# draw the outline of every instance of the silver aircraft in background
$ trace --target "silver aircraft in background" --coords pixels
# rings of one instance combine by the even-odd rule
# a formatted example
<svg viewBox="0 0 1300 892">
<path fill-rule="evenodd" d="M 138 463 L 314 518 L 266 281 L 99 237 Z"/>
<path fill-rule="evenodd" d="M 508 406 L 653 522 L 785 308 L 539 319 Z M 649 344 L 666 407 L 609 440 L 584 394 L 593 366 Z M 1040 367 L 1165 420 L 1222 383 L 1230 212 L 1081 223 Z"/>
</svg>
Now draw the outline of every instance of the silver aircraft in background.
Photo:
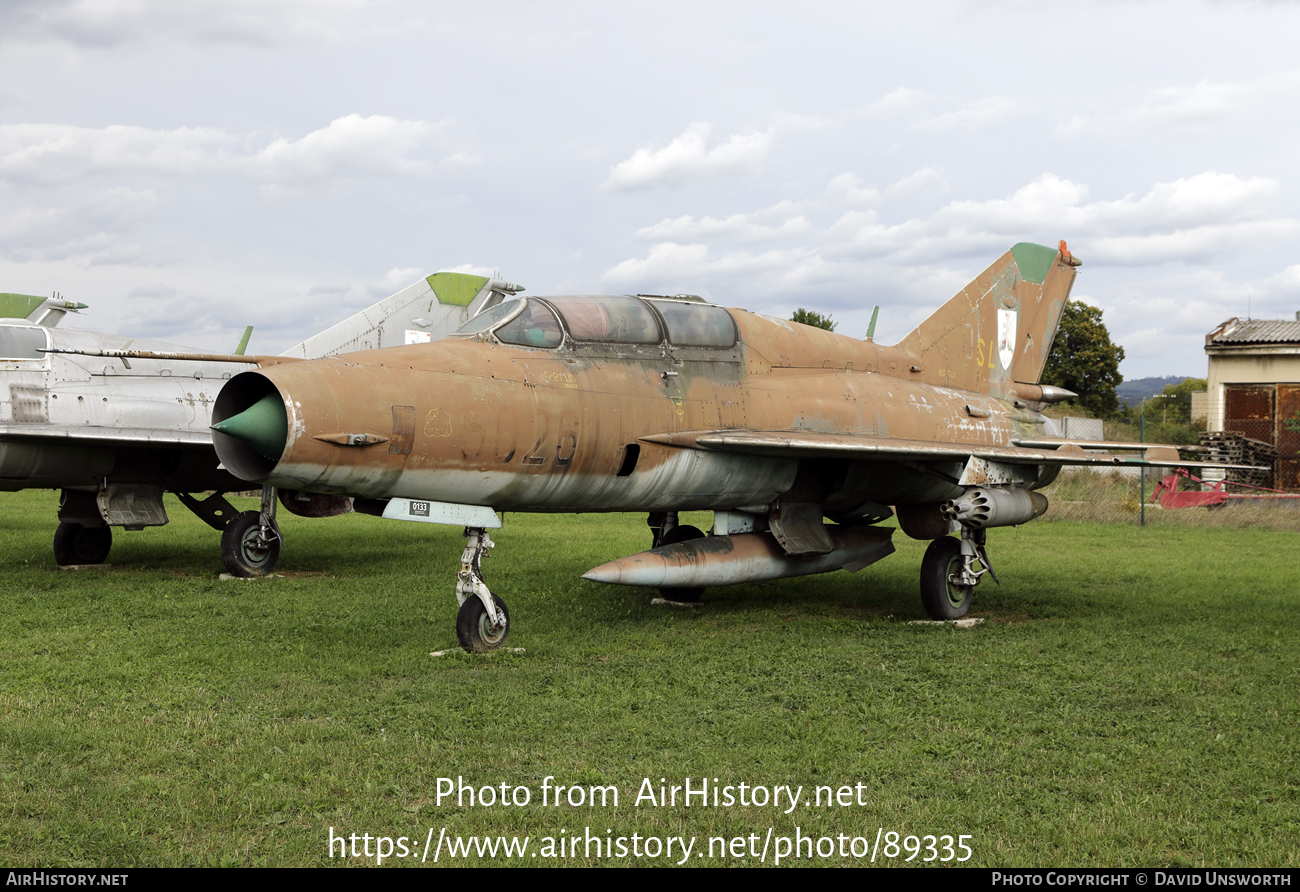
<svg viewBox="0 0 1300 892">
<path fill-rule="evenodd" d="M 274 517 L 277 499 L 290 512 L 316 518 L 350 511 L 346 498 L 263 490 L 261 510 L 238 512 L 224 497 L 249 486 L 223 469 L 214 453 L 210 429 L 212 404 L 222 384 L 236 373 L 253 367 L 441 339 L 478 311 L 524 289 L 497 279 L 442 271 L 416 283 L 275 356 L 244 356 L 251 328 L 234 354 L 212 354 L 157 341 L 58 327 L 65 316 L 86 308 L 85 304 L 21 294 L 0 294 L 0 492 L 47 487 L 61 490 L 53 553 L 60 566 L 105 562 L 112 546 L 112 526 L 135 530 L 168 523 L 162 493 L 172 492 L 188 510 L 222 533 L 222 561 L 233 574 L 244 576 L 267 574 L 277 561 L 281 539 Z"/>
</svg>

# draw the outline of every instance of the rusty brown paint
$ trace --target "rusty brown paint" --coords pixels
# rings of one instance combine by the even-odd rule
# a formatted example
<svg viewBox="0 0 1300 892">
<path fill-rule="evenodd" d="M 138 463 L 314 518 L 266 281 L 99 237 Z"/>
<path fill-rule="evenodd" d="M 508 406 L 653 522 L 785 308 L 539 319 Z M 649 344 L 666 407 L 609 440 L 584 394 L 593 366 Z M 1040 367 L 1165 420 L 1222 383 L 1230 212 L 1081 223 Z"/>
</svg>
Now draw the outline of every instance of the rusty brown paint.
<svg viewBox="0 0 1300 892">
<path fill-rule="evenodd" d="M 734 308 L 739 341 L 733 350 L 572 344 L 551 350 L 503 344 L 488 335 L 452 337 L 432 345 L 410 345 L 260 370 L 285 397 L 290 431 L 284 455 L 265 482 L 322 492 L 379 498 L 395 496 L 488 505 L 500 510 L 637 511 L 712 509 L 771 504 L 793 486 L 801 460 L 814 460 L 837 480 L 820 498 L 829 514 L 873 499 L 886 504 L 932 504 L 957 495 L 962 456 L 976 454 L 1001 460 L 1043 461 L 1044 451 L 1012 446 L 1012 439 L 1042 434 L 1042 421 L 1030 401 L 1075 271 L 1058 256 L 1041 285 L 1021 278 L 1010 251 L 894 348 Z M 349 449 L 312 439 L 312 431 L 382 431 L 392 426 L 389 451 Z M 1009 312 L 1017 319 L 1009 364 L 998 351 L 999 322 Z M 618 477 L 630 444 L 641 445 L 634 472 Z"/>
<path fill-rule="evenodd" d="M 392 436 L 389 442 L 389 453 L 404 455 L 411 453 L 414 438 L 416 409 L 412 406 L 395 405 L 391 407 L 392 417 Z M 432 412 L 439 411 L 435 408 Z"/>
</svg>

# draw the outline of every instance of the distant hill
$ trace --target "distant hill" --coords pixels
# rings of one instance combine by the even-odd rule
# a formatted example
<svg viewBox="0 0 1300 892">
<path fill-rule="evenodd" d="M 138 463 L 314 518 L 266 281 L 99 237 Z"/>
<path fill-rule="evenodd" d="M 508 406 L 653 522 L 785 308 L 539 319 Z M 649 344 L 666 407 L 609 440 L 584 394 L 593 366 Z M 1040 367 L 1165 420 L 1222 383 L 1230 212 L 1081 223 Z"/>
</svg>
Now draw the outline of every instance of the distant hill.
<svg viewBox="0 0 1300 892">
<path fill-rule="evenodd" d="M 1165 376 L 1126 380 L 1115 389 L 1121 405 L 1138 405 L 1142 400 L 1163 392 L 1164 387 L 1181 383 L 1189 378 L 1199 376 Z"/>
</svg>

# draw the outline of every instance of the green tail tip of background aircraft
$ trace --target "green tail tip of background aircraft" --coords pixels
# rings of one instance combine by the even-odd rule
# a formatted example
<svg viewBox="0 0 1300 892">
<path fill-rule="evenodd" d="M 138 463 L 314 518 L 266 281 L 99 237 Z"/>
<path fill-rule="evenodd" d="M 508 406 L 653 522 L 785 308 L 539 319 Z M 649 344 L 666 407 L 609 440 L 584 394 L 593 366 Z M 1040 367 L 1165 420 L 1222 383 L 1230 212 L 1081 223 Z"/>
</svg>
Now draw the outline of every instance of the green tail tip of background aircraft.
<svg viewBox="0 0 1300 892">
<path fill-rule="evenodd" d="M 670 601 L 697 601 L 705 588 L 847 569 L 854 572 L 893 553 L 891 518 L 912 538 L 931 540 L 919 577 L 923 606 L 934 620 L 959 619 L 969 611 L 973 589 L 986 573 L 996 581 L 986 548 L 987 529 L 1026 523 L 1048 510 L 1042 493 L 1063 465 L 1179 465 L 1177 450 L 1145 444 L 1087 444 L 1093 448 L 1146 448 L 1142 457 L 1090 453 L 1061 436 L 1043 409 L 1075 394 L 1038 383 L 1079 263 L 1061 242 L 1059 249 L 1018 243 L 894 347 L 756 313 L 713 305 L 693 296 L 603 295 L 505 298 L 486 305 L 457 331 L 440 341 L 268 366 L 233 377 L 213 404 L 213 444 L 226 470 L 264 486 L 353 498 L 356 510 L 391 518 L 462 525 L 468 540 L 457 579 L 458 637 L 468 651 L 488 651 L 504 645 L 510 627 L 507 606 L 487 588 L 480 570 L 501 512 L 641 512 L 647 516 L 652 548 L 587 571 L 588 580 L 658 588 Z M 679 511 L 714 511 L 709 532 L 678 523 Z"/>
</svg>

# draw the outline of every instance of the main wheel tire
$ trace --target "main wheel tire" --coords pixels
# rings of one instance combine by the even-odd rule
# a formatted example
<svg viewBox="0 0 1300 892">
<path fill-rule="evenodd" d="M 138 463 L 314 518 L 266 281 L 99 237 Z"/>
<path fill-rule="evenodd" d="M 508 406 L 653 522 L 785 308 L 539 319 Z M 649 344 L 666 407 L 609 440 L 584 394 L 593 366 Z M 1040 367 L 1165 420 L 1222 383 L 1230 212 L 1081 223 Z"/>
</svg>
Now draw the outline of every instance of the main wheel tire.
<svg viewBox="0 0 1300 892">
<path fill-rule="evenodd" d="M 61 566 L 95 564 L 103 563 L 110 552 L 112 541 L 111 528 L 107 526 L 87 527 L 77 523 L 61 522 L 56 531 L 53 543 L 53 550 L 57 564 Z"/>
<path fill-rule="evenodd" d="M 677 525 L 661 538 L 660 547 L 705 537 L 705 533 L 696 527 L 689 525 Z M 696 603 L 701 601 L 704 588 L 680 588 L 660 587 L 660 596 L 667 600 L 679 603 Z"/>
<path fill-rule="evenodd" d="M 265 576 L 272 572 L 277 562 L 281 544 L 278 538 L 266 543 L 261 542 L 260 529 L 261 523 L 259 511 L 246 511 L 239 514 L 226 525 L 221 537 L 221 560 L 232 575 L 247 578 Z"/>
<path fill-rule="evenodd" d="M 951 536 L 945 536 L 931 542 L 925 553 L 922 564 L 920 582 L 922 601 L 926 613 L 931 619 L 941 621 L 955 620 L 966 616 L 970 608 L 974 586 L 955 585 L 949 577 L 962 568 L 961 541 Z"/>
<path fill-rule="evenodd" d="M 494 651 L 504 646 L 509 634 L 509 614 L 505 601 L 493 594 L 493 602 L 506 621 L 503 626 L 494 626 L 482 601 L 476 596 L 469 597 L 460 607 L 456 625 L 457 637 L 463 649 L 471 653 L 485 653 Z"/>
</svg>

